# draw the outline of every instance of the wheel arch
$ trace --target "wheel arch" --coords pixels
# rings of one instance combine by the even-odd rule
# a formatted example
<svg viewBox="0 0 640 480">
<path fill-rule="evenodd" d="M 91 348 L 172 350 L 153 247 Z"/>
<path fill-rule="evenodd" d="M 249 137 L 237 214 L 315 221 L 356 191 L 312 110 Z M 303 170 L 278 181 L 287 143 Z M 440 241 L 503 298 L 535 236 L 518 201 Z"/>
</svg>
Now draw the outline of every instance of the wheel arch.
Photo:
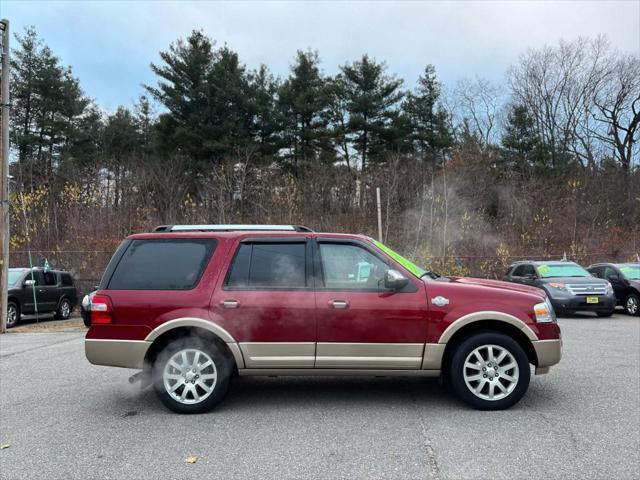
<svg viewBox="0 0 640 480">
<path fill-rule="evenodd" d="M 466 339 L 476 334 L 483 332 L 495 332 L 504 334 L 515 340 L 524 350 L 530 363 L 534 365 L 538 365 L 538 358 L 531 339 L 524 330 L 510 323 L 503 320 L 489 319 L 480 319 L 465 324 L 459 328 L 448 337 L 443 355 L 442 366 L 443 373 L 447 374 L 456 347 Z"/>
<path fill-rule="evenodd" d="M 160 351 L 173 340 L 181 338 L 194 337 L 215 342 L 233 363 L 235 369 L 239 369 L 244 368 L 244 361 L 238 345 L 230 334 L 221 327 L 208 321 L 200 319 L 178 319 L 166 323 L 155 329 L 144 340 L 151 343 L 145 354 L 144 361 L 144 370 L 149 371 L 155 359 Z"/>
</svg>

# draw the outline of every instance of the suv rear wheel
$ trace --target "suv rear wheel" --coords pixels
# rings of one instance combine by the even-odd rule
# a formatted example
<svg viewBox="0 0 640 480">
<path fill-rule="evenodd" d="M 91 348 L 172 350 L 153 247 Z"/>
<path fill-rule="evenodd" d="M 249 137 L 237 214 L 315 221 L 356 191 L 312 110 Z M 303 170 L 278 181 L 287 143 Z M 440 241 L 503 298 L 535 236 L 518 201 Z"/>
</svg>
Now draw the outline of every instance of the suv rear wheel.
<svg viewBox="0 0 640 480">
<path fill-rule="evenodd" d="M 202 413 L 210 410 L 223 399 L 227 391 L 232 371 L 232 363 L 215 342 L 206 342 L 202 339 L 191 337 L 187 337 L 169 343 L 159 354 L 153 366 L 153 383 L 157 394 L 165 406 L 177 413 Z"/>
<path fill-rule="evenodd" d="M 460 398 L 475 408 L 483 410 L 497 410 L 509 408 L 520 400 L 528 388 L 530 377 L 530 370 L 528 358 L 521 346 L 512 338 L 504 334 L 489 332 L 484 332 L 472 336 L 463 341 L 457 348 L 452 358 L 450 373 L 452 386 Z"/>
<path fill-rule="evenodd" d="M 20 308 L 18 304 L 14 302 L 8 302 L 7 309 L 7 319 L 6 324 L 7 328 L 11 328 L 15 326 L 19 322 L 20 318 Z"/>
<path fill-rule="evenodd" d="M 64 297 L 60 302 L 60 303 L 56 312 L 54 316 L 55 319 L 60 319 L 65 320 L 69 318 L 72 309 L 70 300 Z"/>
</svg>

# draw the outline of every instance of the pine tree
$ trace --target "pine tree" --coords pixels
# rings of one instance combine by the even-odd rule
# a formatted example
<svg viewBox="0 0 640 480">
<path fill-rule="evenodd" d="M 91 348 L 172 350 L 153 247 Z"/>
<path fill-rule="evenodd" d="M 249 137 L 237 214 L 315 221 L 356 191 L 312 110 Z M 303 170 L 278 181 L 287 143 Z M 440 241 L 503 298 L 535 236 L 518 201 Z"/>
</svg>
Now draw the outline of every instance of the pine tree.
<svg viewBox="0 0 640 480">
<path fill-rule="evenodd" d="M 436 76 L 435 68 L 431 65 L 426 65 L 424 73 L 419 77 L 416 92 L 409 93 L 405 102 L 403 108 L 410 120 L 412 129 L 411 138 L 414 149 L 419 156 L 430 163 L 440 162 L 453 145 L 453 135 L 450 128 L 449 115 L 440 102 L 441 92 L 441 85 Z"/>
<path fill-rule="evenodd" d="M 213 42 L 201 31 L 193 31 L 186 40 L 180 39 L 170 45 L 167 51 L 160 52 L 160 58 L 164 61 L 162 65 L 151 64 L 151 69 L 159 78 L 157 87 L 144 86 L 152 97 L 166 108 L 167 112 L 160 115 L 158 125 L 158 143 L 162 152 L 183 155 L 189 160 L 195 173 L 205 168 L 207 160 L 211 159 L 215 152 L 215 147 L 209 143 L 212 133 L 211 72 L 214 60 Z"/>
<path fill-rule="evenodd" d="M 252 132 L 254 140 L 257 145 L 259 155 L 261 159 L 265 159 L 276 154 L 279 150 L 282 144 L 279 133 L 281 133 L 280 124 L 280 120 L 277 109 L 276 101 L 279 84 L 265 65 L 261 65 L 259 69 L 253 72 L 249 76 L 250 104 L 250 111 L 253 116 L 253 125 Z"/>
<path fill-rule="evenodd" d="M 328 106 L 327 114 L 328 116 L 330 133 L 334 146 L 340 153 L 349 171 L 351 171 L 353 166 L 351 160 L 351 156 L 352 148 L 349 137 L 349 118 L 347 93 L 345 81 L 343 75 L 338 74 L 327 82 Z"/>
<path fill-rule="evenodd" d="M 280 88 L 278 105 L 282 116 L 283 126 L 283 142 L 288 150 L 286 157 L 291 160 L 293 169 L 297 172 L 300 162 L 322 159 L 331 152 L 329 139 L 327 111 L 328 103 L 327 85 L 326 80 L 321 74 L 319 67 L 320 61 L 317 52 L 305 51 L 298 51 L 295 61 L 291 68 L 291 72 Z"/>
<path fill-rule="evenodd" d="M 154 140 L 155 140 L 153 128 L 156 120 L 153 108 L 146 96 L 141 95 L 134 106 L 135 117 L 140 138 L 140 148 L 146 153 L 150 153 L 153 147 Z"/>
<path fill-rule="evenodd" d="M 502 146 L 516 155 L 515 165 L 521 168 L 526 165 L 537 165 L 544 166 L 551 163 L 551 159 L 549 155 L 545 154 L 545 150 L 542 143 L 537 137 L 534 119 L 530 114 L 525 106 L 521 105 L 511 105 L 508 111 L 507 118 L 502 139 Z"/>
<path fill-rule="evenodd" d="M 342 66 L 341 70 L 344 81 L 345 96 L 349 118 L 348 131 L 355 148 L 359 152 L 362 172 L 366 169 L 367 162 L 376 160 L 389 142 L 390 129 L 397 115 L 399 103 L 403 96 L 400 88 L 402 81 L 386 74 L 386 64 L 378 63 L 364 55 L 361 60 Z"/>
<path fill-rule="evenodd" d="M 221 158 L 232 155 L 236 148 L 247 145 L 251 141 L 252 119 L 250 100 L 250 89 L 244 65 L 240 63 L 237 53 L 225 46 L 216 51 L 208 80 L 212 115 L 211 122 L 211 136 L 204 141 L 208 148 L 213 154 L 215 158 Z"/>
<path fill-rule="evenodd" d="M 20 181 L 29 188 L 42 183 L 50 185 L 54 182 L 54 174 L 72 145 L 76 129 L 87 109 L 91 108 L 91 103 L 82 90 L 78 79 L 74 77 L 70 67 L 62 67 L 59 60 L 39 38 L 33 27 L 25 30 L 24 35 L 16 35 L 18 46 L 13 52 L 11 92 L 12 102 L 11 132 L 12 142 L 17 146 L 18 156 L 18 168 L 21 173 Z"/>
</svg>

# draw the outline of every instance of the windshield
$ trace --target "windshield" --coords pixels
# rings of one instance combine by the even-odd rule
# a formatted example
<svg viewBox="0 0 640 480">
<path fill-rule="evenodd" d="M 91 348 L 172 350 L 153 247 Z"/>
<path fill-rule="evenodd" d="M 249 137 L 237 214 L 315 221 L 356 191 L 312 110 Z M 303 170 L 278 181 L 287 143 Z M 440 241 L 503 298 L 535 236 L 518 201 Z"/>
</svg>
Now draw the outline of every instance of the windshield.
<svg viewBox="0 0 640 480">
<path fill-rule="evenodd" d="M 627 279 L 634 280 L 640 280 L 640 265 L 636 266 L 624 266 L 620 268 L 621 271 Z"/>
<path fill-rule="evenodd" d="M 379 242 L 374 239 L 370 239 L 378 248 L 384 252 L 401 265 L 406 269 L 419 278 L 428 273 L 427 271 L 412 262 L 383 244 Z"/>
<path fill-rule="evenodd" d="M 564 277 L 589 277 L 592 275 L 577 264 L 567 263 L 569 264 L 545 264 L 536 266 L 541 278 Z"/>
<path fill-rule="evenodd" d="M 17 283 L 20 279 L 24 271 L 20 270 L 9 270 L 8 273 L 8 285 L 13 285 Z"/>
</svg>

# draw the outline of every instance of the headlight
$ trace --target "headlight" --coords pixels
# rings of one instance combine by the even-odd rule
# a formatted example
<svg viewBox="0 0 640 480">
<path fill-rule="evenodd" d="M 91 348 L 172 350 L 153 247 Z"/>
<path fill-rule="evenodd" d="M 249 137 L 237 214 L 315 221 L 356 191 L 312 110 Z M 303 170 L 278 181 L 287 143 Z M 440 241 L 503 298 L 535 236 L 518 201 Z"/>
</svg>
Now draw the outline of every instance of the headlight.
<svg viewBox="0 0 640 480">
<path fill-rule="evenodd" d="M 607 283 L 607 287 L 606 294 L 609 295 L 613 295 L 614 291 L 613 290 L 612 284 L 609 282 Z"/>
<path fill-rule="evenodd" d="M 566 285 L 563 283 L 556 283 L 552 282 L 548 284 L 551 287 L 560 290 L 566 290 Z"/>
<path fill-rule="evenodd" d="M 534 310 L 537 323 L 549 323 L 555 321 L 555 313 L 552 306 L 547 299 L 545 302 L 534 305 Z"/>
</svg>

